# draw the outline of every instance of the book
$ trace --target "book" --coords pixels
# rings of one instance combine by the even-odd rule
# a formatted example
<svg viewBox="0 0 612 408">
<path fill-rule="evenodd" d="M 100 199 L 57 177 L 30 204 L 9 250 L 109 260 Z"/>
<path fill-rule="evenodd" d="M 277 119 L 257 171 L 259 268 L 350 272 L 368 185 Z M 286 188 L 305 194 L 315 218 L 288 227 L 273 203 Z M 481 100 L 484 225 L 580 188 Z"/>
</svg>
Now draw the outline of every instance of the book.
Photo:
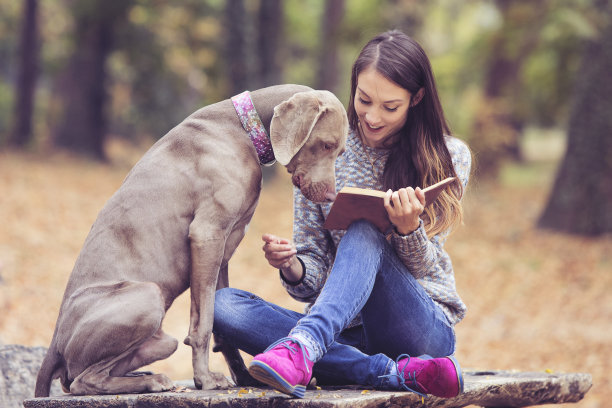
<svg viewBox="0 0 612 408">
<path fill-rule="evenodd" d="M 345 230 L 354 221 L 361 219 L 365 219 L 373 223 L 383 233 L 387 231 L 391 226 L 386 209 L 384 207 L 384 198 L 386 192 L 377 190 L 354 187 L 343 187 L 338 194 L 323 225 L 325 229 L 334 230 Z M 425 196 L 425 207 L 435 201 L 445 188 L 455 181 L 457 177 L 450 177 L 423 189 Z"/>
</svg>

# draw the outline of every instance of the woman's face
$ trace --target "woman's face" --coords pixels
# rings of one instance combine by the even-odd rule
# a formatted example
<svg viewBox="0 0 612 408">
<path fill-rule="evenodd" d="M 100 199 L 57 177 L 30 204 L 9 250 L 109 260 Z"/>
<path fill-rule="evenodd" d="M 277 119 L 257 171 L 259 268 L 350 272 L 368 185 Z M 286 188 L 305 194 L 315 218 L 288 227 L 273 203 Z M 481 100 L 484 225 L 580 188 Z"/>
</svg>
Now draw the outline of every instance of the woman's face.
<svg viewBox="0 0 612 408">
<path fill-rule="evenodd" d="M 360 73 L 357 78 L 357 85 L 354 102 L 355 110 L 360 122 L 361 134 L 363 142 L 370 147 L 382 147 L 385 141 L 393 139 L 405 124 L 411 100 L 411 93 L 377 72 L 373 67 L 369 67 Z"/>
</svg>

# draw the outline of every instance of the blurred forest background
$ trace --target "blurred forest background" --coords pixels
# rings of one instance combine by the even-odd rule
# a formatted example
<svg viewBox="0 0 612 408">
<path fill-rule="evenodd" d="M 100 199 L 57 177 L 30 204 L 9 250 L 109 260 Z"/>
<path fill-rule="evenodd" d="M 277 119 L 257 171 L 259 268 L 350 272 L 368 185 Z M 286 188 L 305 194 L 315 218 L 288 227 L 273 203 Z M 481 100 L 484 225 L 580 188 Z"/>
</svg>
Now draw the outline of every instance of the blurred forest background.
<svg viewBox="0 0 612 408">
<path fill-rule="evenodd" d="M 297 83 L 332 91 L 346 104 L 349 93 L 350 67 L 361 47 L 376 33 L 397 27 L 418 40 L 430 56 L 444 107 L 455 135 L 467 141 L 475 155 L 474 178 L 466 199 L 466 224 L 447 245 L 456 266 L 458 285 L 470 309 L 469 317 L 458 326 L 459 354 L 467 366 L 488 368 L 549 369 L 592 372 L 595 386 L 580 405 L 596 407 L 612 397 L 610 374 L 612 303 L 607 289 L 612 280 L 612 0 L 250 0 L 20 0 L 0 0 L 0 213 L 3 219 L 0 235 L 0 342 L 48 345 L 67 277 L 94 217 L 133 164 L 151 144 L 196 109 L 241 92 L 279 83 Z M 267 173 L 261 203 L 231 270 L 250 270 L 230 277 L 231 283 L 269 297 L 288 307 L 300 308 L 282 290 L 260 255 L 260 232 L 291 234 L 291 185 L 279 165 Z M 181 348 L 162 369 L 180 379 L 190 377 L 188 352 Z M 178 338 L 187 334 L 188 305 L 183 297 L 172 320 Z"/>
</svg>

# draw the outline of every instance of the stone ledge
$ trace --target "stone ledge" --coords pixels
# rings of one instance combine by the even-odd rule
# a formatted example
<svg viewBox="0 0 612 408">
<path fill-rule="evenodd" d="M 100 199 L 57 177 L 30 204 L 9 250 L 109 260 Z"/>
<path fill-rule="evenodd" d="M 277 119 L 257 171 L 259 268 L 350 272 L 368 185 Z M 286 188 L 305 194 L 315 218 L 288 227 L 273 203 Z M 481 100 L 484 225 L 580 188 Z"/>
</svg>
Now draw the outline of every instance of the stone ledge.
<svg viewBox="0 0 612 408">
<path fill-rule="evenodd" d="M 204 408 L 238 407 L 251 408 L 268 407 L 359 408 L 382 407 L 390 408 L 409 407 L 461 407 L 472 405 L 487 407 L 515 407 L 573 402 L 580 401 L 593 384 L 591 374 L 575 373 L 546 373 L 511 371 L 464 371 L 465 390 L 462 395 L 449 399 L 431 397 L 423 399 L 414 393 L 380 391 L 355 387 L 344 388 L 330 387 L 307 391 L 304 399 L 294 399 L 270 389 L 260 388 L 234 388 L 227 390 L 196 390 L 191 387 L 183 389 L 179 392 L 169 392 L 150 394 L 135 394 L 100 396 L 75 396 L 67 395 L 56 397 L 29 399 L 24 400 L 24 408 L 74 408 L 78 407 L 101 408 L 139 408 L 143 407 Z"/>
</svg>

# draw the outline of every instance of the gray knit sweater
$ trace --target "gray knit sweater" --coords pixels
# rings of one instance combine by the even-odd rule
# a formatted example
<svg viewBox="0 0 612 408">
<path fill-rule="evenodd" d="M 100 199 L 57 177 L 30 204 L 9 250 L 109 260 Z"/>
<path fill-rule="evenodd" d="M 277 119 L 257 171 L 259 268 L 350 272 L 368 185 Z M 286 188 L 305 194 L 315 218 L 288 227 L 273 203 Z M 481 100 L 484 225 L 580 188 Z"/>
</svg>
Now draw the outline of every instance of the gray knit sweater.
<svg viewBox="0 0 612 408">
<path fill-rule="evenodd" d="M 306 199 L 298 189 L 294 187 L 294 216 L 293 239 L 297 249 L 297 255 L 305 266 L 305 275 L 299 283 L 293 284 L 281 280 L 283 285 L 291 296 L 297 300 L 309 303 L 307 310 L 314 302 L 322 289 L 333 264 L 337 247 L 345 232 L 336 230 L 330 231 L 322 227 L 332 204 L 316 204 Z M 430 239 L 426 234 L 422 220 L 420 227 L 409 235 L 401 236 L 392 232 L 388 238 L 407 269 L 418 281 L 435 302 L 440 305 L 452 324 L 456 324 L 465 316 L 466 308 L 456 290 L 454 272 L 450 258 L 443 247 L 448 231 L 439 234 Z M 364 146 L 355 132 L 350 132 L 347 140 L 346 151 L 336 160 L 336 192 L 345 186 L 350 186 L 383 190 L 382 175 L 389 151 L 385 149 L 376 149 Z M 446 143 L 452 158 L 454 168 L 465 189 L 469 178 L 471 163 L 471 155 L 466 145 L 461 141 L 453 137 L 446 137 Z M 357 318 L 350 326 L 360 323 Z"/>
</svg>

